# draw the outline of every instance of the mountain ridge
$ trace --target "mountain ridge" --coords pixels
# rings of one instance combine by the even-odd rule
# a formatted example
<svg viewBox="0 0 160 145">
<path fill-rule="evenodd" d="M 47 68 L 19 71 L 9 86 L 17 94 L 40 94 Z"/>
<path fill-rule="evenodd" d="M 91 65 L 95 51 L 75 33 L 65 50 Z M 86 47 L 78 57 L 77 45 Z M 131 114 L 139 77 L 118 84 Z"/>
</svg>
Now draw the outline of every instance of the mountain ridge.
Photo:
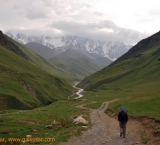
<svg viewBox="0 0 160 145">
<path fill-rule="evenodd" d="M 50 49 L 48 46 L 42 45 L 39 43 L 34 42 L 30 42 L 24 45 L 31 50 L 32 51 L 33 51 L 41 56 L 46 59 L 54 57 L 54 50 Z"/>
<path fill-rule="evenodd" d="M 54 50 L 64 51 L 66 50 L 68 46 L 73 49 L 77 49 L 89 54 L 89 55 L 96 54 L 100 55 L 101 56 L 106 57 L 112 60 L 113 61 L 115 60 L 123 54 L 128 51 L 131 46 L 130 45 L 126 45 L 122 42 L 110 42 L 112 41 L 107 42 L 103 42 L 99 40 L 95 40 L 87 38 L 85 38 L 74 36 L 57 37 L 41 36 L 28 36 L 24 34 L 16 33 L 18 34 L 14 35 L 10 32 L 7 32 L 6 35 L 7 35 L 13 39 L 23 44 L 25 44 L 29 42 L 36 42 L 47 46 Z"/>
<path fill-rule="evenodd" d="M 46 59 L 51 65 L 55 66 L 60 69 L 64 71 L 67 75 L 72 76 L 77 80 L 79 79 L 80 80 L 84 78 L 84 77 L 93 73 L 110 64 L 111 62 L 111 60 L 105 57 L 94 54 L 94 56 L 91 56 L 77 49 L 72 49 L 69 45 L 65 52 L 64 51 L 60 52 L 56 50 L 53 50 L 48 47 L 41 44 L 39 43 L 31 42 L 24 45 L 28 48 Z"/>
<path fill-rule="evenodd" d="M 61 68 L 65 70 L 71 75 L 81 79 L 85 76 L 89 75 L 99 70 L 107 65 L 111 63 L 111 61 L 109 59 L 105 58 L 104 63 L 102 62 L 100 63 L 93 58 L 91 58 L 82 53 L 81 51 L 73 49 L 67 49 L 67 50 L 63 52 L 49 60 L 50 63 L 56 65 L 56 66 Z"/>
<path fill-rule="evenodd" d="M 20 50 L 18 46 L 17 46 L 13 43 L 6 38 L 8 37 L 5 37 L 5 36 L 0 29 L 0 45 L 1 45 L 11 51 L 15 53 L 19 56 L 27 60 L 28 60 L 28 56 L 26 55 L 25 54 L 22 50 Z"/>
</svg>

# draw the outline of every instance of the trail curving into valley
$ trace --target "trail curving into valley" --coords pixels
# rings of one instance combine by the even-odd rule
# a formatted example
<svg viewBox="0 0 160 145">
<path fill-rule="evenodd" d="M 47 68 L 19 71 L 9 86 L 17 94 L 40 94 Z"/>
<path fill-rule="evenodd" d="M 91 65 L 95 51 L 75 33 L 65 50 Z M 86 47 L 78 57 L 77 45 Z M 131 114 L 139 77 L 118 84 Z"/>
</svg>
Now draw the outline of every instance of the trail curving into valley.
<svg viewBox="0 0 160 145">
<path fill-rule="evenodd" d="M 86 131 L 84 131 L 83 135 L 79 137 L 73 138 L 68 142 L 66 143 L 61 143 L 64 145 L 134 145 L 136 144 L 141 145 L 140 137 L 137 135 L 137 131 L 139 128 L 139 124 L 136 123 L 138 122 L 130 121 L 128 122 L 127 127 L 127 134 L 126 138 L 121 138 L 119 135 L 119 125 L 117 119 L 109 117 L 104 111 L 105 111 L 108 106 L 108 103 L 111 103 L 109 102 L 103 102 L 100 108 L 98 109 L 91 109 L 90 120 L 91 118 L 92 128 Z M 81 105 L 77 107 L 79 107 L 84 109 L 84 107 L 85 106 Z M 115 101 L 117 100 L 112 100 Z"/>
</svg>

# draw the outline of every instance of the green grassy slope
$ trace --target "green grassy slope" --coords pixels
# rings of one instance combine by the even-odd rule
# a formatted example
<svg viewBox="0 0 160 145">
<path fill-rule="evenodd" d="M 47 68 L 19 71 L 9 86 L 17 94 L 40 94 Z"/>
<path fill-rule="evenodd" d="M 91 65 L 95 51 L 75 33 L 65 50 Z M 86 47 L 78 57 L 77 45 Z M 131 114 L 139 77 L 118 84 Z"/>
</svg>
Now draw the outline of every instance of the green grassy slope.
<svg viewBox="0 0 160 145">
<path fill-rule="evenodd" d="M 49 60 L 50 63 L 62 69 L 69 75 L 73 77 L 78 80 L 80 80 L 84 78 L 86 76 L 91 74 L 95 72 L 101 68 L 103 67 L 99 65 L 98 65 L 88 57 L 80 52 L 76 50 L 70 49 L 63 53 L 62 53 L 56 57 L 53 58 Z"/>
<path fill-rule="evenodd" d="M 51 64 L 46 60 L 42 57 L 38 55 L 29 49 L 27 48 L 23 45 L 17 42 L 9 37 L 5 35 L 6 38 L 17 46 L 25 53 L 28 58 L 27 60 L 37 66 L 41 68 L 55 76 L 60 77 L 64 79 L 66 79 L 70 81 L 73 81 L 75 78 L 66 73 L 63 69 L 60 68 L 53 64 Z"/>
<path fill-rule="evenodd" d="M 1 98 L 0 105 L 0 109 L 8 109 L 12 108 L 17 109 L 28 109 L 36 107 L 41 105 L 45 105 L 48 104 L 57 99 L 63 99 L 67 97 L 71 92 L 72 87 L 69 84 L 62 80 L 48 73 L 40 68 L 36 66 L 24 59 L 20 57 L 11 51 L 1 46 L 0 47 L 0 100 Z"/>
<path fill-rule="evenodd" d="M 120 100 L 115 102 L 110 105 L 110 109 L 118 114 L 119 108 L 122 104 L 125 105 L 129 114 L 136 117 L 139 116 L 145 116 L 153 118 L 160 120 L 160 107 L 159 103 L 160 99 L 160 45 L 160 31 L 154 35 L 148 38 L 141 41 L 128 52 L 113 63 L 109 66 L 90 76 L 84 79 L 82 83 L 78 86 L 87 86 L 86 90 L 91 91 L 95 91 L 91 93 L 92 95 L 96 93 L 99 97 L 99 101 L 100 100 L 112 100 L 116 98 L 120 98 Z M 91 95 L 87 96 L 92 100 L 98 99 L 98 97 L 91 97 Z"/>
</svg>

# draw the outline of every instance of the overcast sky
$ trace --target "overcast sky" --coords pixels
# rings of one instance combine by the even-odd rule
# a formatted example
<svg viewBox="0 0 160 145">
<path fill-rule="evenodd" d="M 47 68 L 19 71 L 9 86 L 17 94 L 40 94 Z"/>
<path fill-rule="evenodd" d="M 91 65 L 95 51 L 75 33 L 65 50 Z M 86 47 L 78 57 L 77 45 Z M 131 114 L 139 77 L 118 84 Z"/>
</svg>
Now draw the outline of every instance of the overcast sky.
<svg viewBox="0 0 160 145">
<path fill-rule="evenodd" d="M 0 29 L 5 32 L 10 31 L 19 32 L 23 32 L 27 34 L 41 35 L 58 36 L 73 35 L 90 38 L 97 39 L 104 41 L 121 41 L 127 44 L 134 44 L 142 39 L 147 37 L 159 31 L 160 29 L 160 0 L 0 0 Z"/>
</svg>

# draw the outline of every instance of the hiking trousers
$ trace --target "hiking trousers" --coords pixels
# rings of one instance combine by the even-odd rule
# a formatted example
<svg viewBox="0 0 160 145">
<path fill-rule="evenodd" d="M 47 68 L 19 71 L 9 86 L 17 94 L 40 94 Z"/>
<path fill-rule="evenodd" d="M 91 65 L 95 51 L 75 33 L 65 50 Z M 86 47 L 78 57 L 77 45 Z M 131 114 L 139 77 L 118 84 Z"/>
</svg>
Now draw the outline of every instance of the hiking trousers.
<svg viewBox="0 0 160 145">
<path fill-rule="evenodd" d="M 120 130 L 120 134 L 121 138 L 123 134 L 123 137 L 126 137 L 126 126 L 127 122 L 119 122 Z"/>
</svg>

